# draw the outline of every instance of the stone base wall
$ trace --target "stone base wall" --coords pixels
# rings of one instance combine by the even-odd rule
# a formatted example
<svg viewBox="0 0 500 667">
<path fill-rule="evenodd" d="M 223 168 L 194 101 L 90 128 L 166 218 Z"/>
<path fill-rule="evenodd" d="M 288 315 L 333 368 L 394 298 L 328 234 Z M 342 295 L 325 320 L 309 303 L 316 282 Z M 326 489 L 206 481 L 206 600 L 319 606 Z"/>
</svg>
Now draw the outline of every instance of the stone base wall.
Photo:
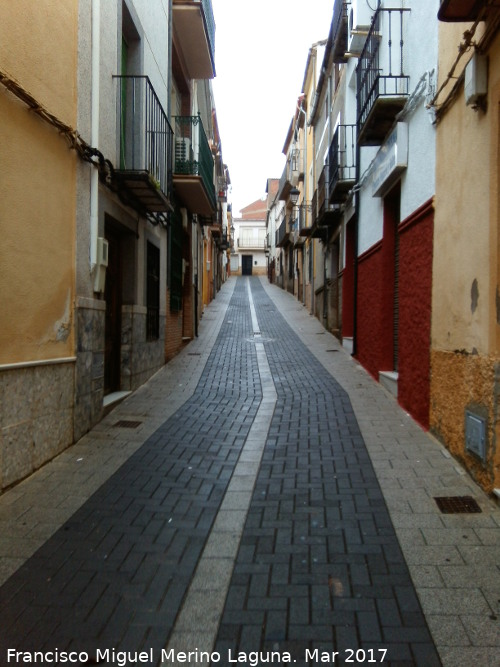
<svg viewBox="0 0 500 667">
<path fill-rule="evenodd" d="M 76 314 L 77 330 L 77 355 L 75 375 L 75 386 L 74 390 L 75 400 L 74 441 L 76 441 L 92 428 L 100 419 L 102 415 L 104 388 L 104 359 L 105 337 L 105 302 L 100 300 L 79 298 L 77 302 Z"/>
<path fill-rule="evenodd" d="M 164 311 L 160 315 L 159 338 L 151 341 L 146 340 L 146 326 L 147 310 L 144 306 L 122 306 L 122 335 L 121 358 L 121 389 L 125 391 L 133 391 L 145 382 L 165 364 L 164 350 L 165 346 L 165 323 L 166 319 Z"/>
<path fill-rule="evenodd" d="M 58 363 L 44 362 L 0 370 L 0 486 L 2 490 L 23 479 L 61 452 L 73 442 L 73 391 L 75 371 L 74 359 Z"/>
<path fill-rule="evenodd" d="M 433 350 L 431 356 L 430 429 L 468 470 L 475 480 L 489 493 L 494 488 L 500 487 L 500 450 L 498 443 L 500 426 L 498 422 L 500 378 L 500 364 L 498 359 L 464 352 L 450 352 Z M 466 450 L 465 435 L 465 413 L 466 409 L 486 419 L 487 436 L 486 441 L 486 463 Z"/>
</svg>

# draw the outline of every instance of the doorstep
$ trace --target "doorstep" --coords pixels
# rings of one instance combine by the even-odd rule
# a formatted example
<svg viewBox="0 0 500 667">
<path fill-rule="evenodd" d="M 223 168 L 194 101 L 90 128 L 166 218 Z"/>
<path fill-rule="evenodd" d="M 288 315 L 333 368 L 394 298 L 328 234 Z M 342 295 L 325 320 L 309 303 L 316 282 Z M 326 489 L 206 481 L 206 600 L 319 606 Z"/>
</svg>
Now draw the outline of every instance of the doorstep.
<svg viewBox="0 0 500 667">
<path fill-rule="evenodd" d="M 398 372 L 392 371 L 379 371 L 379 383 L 383 386 L 391 393 L 397 398 L 398 394 Z"/>
<path fill-rule="evenodd" d="M 103 399 L 103 409 L 104 415 L 106 415 L 127 397 L 133 393 L 130 391 L 117 391 L 106 395 Z"/>
</svg>

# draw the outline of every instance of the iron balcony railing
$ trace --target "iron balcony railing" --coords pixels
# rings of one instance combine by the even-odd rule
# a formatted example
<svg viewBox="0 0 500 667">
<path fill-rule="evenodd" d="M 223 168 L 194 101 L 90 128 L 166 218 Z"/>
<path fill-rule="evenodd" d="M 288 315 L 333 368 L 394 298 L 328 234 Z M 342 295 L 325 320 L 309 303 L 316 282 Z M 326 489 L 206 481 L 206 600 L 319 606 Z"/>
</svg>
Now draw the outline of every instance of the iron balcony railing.
<svg viewBox="0 0 500 667">
<path fill-rule="evenodd" d="M 332 43 L 333 59 L 334 63 L 343 63 L 347 61 L 345 54 L 347 51 L 348 25 L 348 15 L 351 3 L 350 0 L 335 0 L 332 23 L 333 37 Z"/>
<path fill-rule="evenodd" d="M 285 217 L 281 223 L 276 231 L 276 246 L 280 246 L 285 240 L 288 235 L 289 232 L 287 228 L 287 221 Z"/>
<path fill-rule="evenodd" d="M 313 226 L 316 222 L 318 218 L 318 192 L 317 188 L 314 192 L 312 201 L 311 206 L 311 218 L 312 224 Z"/>
<path fill-rule="evenodd" d="M 266 238 L 260 238 L 258 239 L 238 239 L 238 247 L 242 249 L 264 249 L 266 246 Z"/>
<path fill-rule="evenodd" d="M 311 228 L 312 206 L 311 202 L 302 202 L 298 208 L 298 222 L 299 234 L 303 231 Z"/>
<path fill-rule="evenodd" d="M 291 189 L 297 185 L 303 172 L 303 151 L 300 149 L 294 149 L 289 152 L 285 166 L 279 183 L 278 194 L 280 200 L 287 201 Z"/>
<path fill-rule="evenodd" d="M 330 202 L 335 201 L 341 201 L 350 183 L 354 183 L 356 176 L 356 126 L 352 124 L 348 125 L 339 125 L 335 130 L 328 154 L 329 176 L 329 190 Z"/>
<path fill-rule="evenodd" d="M 288 193 L 291 188 L 291 185 L 288 178 L 288 166 L 286 163 L 280 178 L 278 189 L 278 195 L 280 200 L 286 200 L 288 196 Z"/>
<path fill-rule="evenodd" d="M 397 97 L 409 95 L 409 76 L 404 73 L 404 48 L 405 18 L 410 10 L 406 8 L 386 8 L 379 6 L 375 12 L 357 68 L 358 128 L 358 136 L 369 116 L 372 109 L 379 98 Z"/>
<path fill-rule="evenodd" d="M 211 0 L 202 0 L 202 5 L 207 31 L 212 57 L 212 61 L 214 61 L 215 53 L 215 24 L 213 12 L 212 4 Z"/>
<path fill-rule="evenodd" d="M 291 242 L 293 243 L 297 240 L 298 230 L 298 222 L 299 208 L 297 205 L 290 214 L 288 218 L 288 227 L 290 236 L 289 237 Z"/>
<path fill-rule="evenodd" d="M 113 77 L 117 82 L 117 112 L 119 124 L 119 154 L 120 172 L 143 172 L 148 174 L 151 181 L 166 197 L 170 194 L 172 178 L 172 158 L 173 132 L 166 114 L 150 81 L 147 76 L 132 76 L 118 75 Z"/>
<path fill-rule="evenodd" d="M 328 205 L 328 189 L 329 185 L 328 170 L 328 164 L 325 164 L 318 180 L 317 197 L 317 203 L 318 217 L 320 220 L 323 216 Z"/>
<path fill-rule="evenodd" d="M 214 161 L 200 115 L 195 116 L 173 116 L 175 140 L 175 160 L 174 173 L 179 174 L 200 176 L 203 184 L 214 210 L 216 209 L 216 199 L 214 181 Z"/>
</svg>

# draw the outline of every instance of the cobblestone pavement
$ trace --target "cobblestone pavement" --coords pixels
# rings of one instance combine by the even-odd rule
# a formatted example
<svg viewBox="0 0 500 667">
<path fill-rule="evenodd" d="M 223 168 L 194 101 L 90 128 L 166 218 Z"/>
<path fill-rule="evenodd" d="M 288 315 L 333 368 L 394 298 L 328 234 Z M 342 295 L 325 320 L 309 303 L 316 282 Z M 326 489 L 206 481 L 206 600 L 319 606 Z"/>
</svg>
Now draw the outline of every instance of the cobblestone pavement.
<svg viewBox="0 0 500 667">
<path fill-rule="evenodd" d="M 500 511 L 431 437 L 421 431 L 388 394 L 366 374 L 290 295 L 258 278 L 232 278 L 205 312 L 199 338 L 72 448 L 0 498 L 0 665 L 31 663 L 36 652 L 60 651 L 51 664 L 66 664 L 65 657 L 75 657 L 73 664 L 178 664 L 207 664 L 203 652 L 211 652 L 213 665 L 253 664 L 291 660 L 298 664 L 370 664 L 431 666 L 500 665 L 500 556 Z M 433 498 L 438 495 L 473 495 L 484 511 L 474 515 L 442 515 Z M 181 651 L 193 651 L 187 661 Z"/>
</svg>

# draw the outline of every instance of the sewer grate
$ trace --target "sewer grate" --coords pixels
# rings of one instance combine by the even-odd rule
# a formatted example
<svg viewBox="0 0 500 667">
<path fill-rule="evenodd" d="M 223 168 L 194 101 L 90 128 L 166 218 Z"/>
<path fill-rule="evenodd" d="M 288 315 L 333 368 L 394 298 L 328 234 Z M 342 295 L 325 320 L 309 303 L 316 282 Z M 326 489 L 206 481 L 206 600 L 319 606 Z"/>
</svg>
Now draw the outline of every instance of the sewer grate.
<svg viewBox="0 0 500 667">
<path fill-rule="evenodd" d="M 120 420 L 113 425 L 114 427 L 123 428 L 136 428 L 142 424 L 142 421 L 138 421 Z"/>
<path fill-rule="evenodd" d="M 458 496 L 454 497 L 436 497 L 434 498 L 441 512 L 446 514 L 463 513 L 481 513 L 482 511 L 475 499 L 469 496 Z"/>
<path fill-rule="evenodd" d="M 188 356 L 201 356 L 201 352 L 190 352 L 189 351 Z"/>
</svg>

